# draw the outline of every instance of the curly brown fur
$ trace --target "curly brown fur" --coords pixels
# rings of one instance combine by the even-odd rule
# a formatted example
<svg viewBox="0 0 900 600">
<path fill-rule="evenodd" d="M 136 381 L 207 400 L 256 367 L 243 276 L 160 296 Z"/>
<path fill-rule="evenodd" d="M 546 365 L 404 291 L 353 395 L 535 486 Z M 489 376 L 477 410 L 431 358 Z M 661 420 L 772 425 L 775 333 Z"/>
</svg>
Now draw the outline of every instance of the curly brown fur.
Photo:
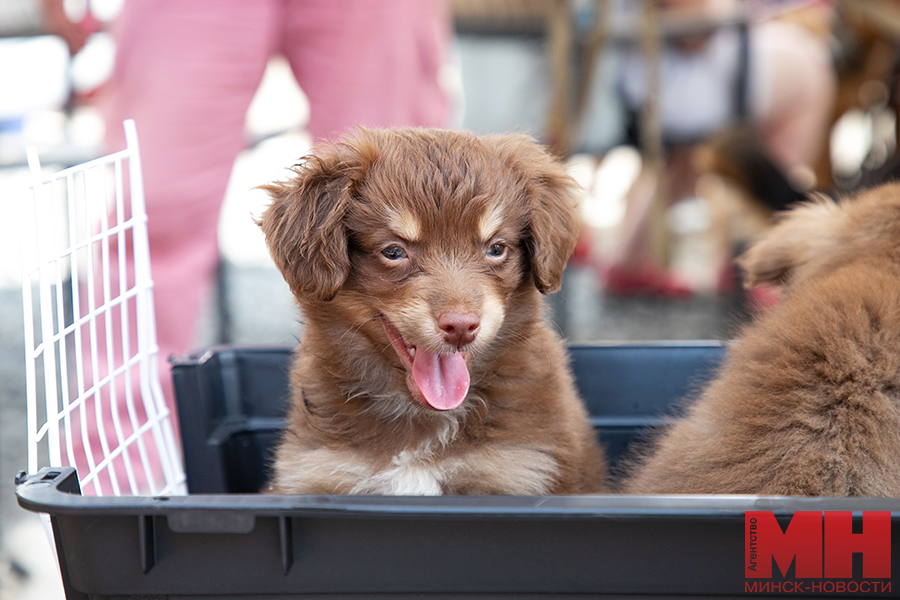
<svg viewBox="0 0 900 600">
<path fill-rule="evenodd" d="M 823 198 L 796 207 L 740 260 L 750 282 L 782 281 L 787 289 L 783 302 L 749 326 L 737 341 L 717 378 L 690 408 L 686 416 L 659 439 L 622 488 L 629 493 L 732 493 L 816 496 L 900 496 L 900 242 L 900 184 L 882 186 L 839 204 Z"/>
<path fill-rule="evenodd" d="M 469 493 L 543 494 L 600 492 L 606 467 L 570 373 L 563 344 L 544 318 L 541 294 L 556 291 L 577 237 L 576 185 L 552 157 L 526 136 L 477 137 L 468 133 L 420 129 L 362 130 L 338 143 L 318 146 L 290 180 L 265 186 L 274 201 L 260 220 L 270 251 L 305 315 L 305 328 L 292 373 L 293 401 L 287 430 L 277 450 L 271 491 L 278 493 L 456 494 Z M 424 357 L 459 368 L 464 359 L 470 382 L 463 396 L 434 401 L 428 382 L 441 378 L 417 375 L 414 361 Z"/>
</svg>

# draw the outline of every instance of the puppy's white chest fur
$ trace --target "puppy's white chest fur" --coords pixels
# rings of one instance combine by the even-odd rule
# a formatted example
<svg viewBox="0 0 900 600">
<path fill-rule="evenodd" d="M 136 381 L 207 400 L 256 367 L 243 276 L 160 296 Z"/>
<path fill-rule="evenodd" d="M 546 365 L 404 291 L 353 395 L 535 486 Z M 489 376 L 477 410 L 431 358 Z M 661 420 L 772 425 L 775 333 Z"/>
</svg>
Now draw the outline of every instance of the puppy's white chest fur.
<svg viewBox="0 0 900 600">
<path fill-rule="evenodd" d="M 278 480 L 283 487 L 297 493 L 321 493 L 399 495 L 441 495 L 446 488 L 463 486 L 481 493 L 499 493 L 537 495 L 547 493 L 559 473 L 559 465 L 548 451 L 516 444 L 486 445 L 460 456 L 442 456 L 441 445 L 426 442 L 420 446 L 401 450 L 388 461 L 377 461 L 353 450 L 320 448 L 294 454 L 281 461 Z"/>
<path fill-rule="evenodd" d="M 352 493 L 362 494 L 411 495 L 441 495 L 441 485 L 445 477 L 445 471 L 440 464 L 433 462 L 431 452 L 426 449 L 404 450 L 392 458 L 390 466 L 375 472 L 366 481 L 360 481 L 353 489 Z"/>
<path fill-rule="evenodd" d="M 381 495 L 441 495 L 441 483 L 447 480 L 448 471 L 434 457 L 428 448 L 403 450 L 386 464 L 381 461 L 376 462 L 353 450 L 319 448 L 290 456 L 280 464 L 279 480 L 281 485 L 298 493 L 376 494 Z"/>
</svg>

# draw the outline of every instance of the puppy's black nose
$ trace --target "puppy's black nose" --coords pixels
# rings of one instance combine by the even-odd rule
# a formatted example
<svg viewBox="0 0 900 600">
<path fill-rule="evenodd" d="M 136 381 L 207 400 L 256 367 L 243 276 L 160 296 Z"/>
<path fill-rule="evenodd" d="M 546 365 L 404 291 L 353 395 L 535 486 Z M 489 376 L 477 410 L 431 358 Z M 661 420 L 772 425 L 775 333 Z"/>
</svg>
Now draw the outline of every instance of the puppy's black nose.
<svg viewBox="0 0 900 600">
<path fill-rule="evenodd" d="M 462 313 L 452 311 L 448 311 L 443 313 L 438 317 L 437 324 L 446 342 L 455 348 L 460 349 L 474 341 L 480 327 L 480 316 L 476 313 L 472 312 Z"/>
</svg>

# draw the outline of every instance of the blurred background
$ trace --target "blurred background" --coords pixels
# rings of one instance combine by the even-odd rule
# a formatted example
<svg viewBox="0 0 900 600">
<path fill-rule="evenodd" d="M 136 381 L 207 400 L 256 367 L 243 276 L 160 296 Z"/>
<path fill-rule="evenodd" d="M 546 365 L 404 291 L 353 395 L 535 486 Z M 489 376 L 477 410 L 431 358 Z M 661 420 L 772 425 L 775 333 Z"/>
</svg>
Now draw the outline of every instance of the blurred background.
<svg viewBox="0 0 900 600">
<path fill-rule="evenodd" d="M 900 3 L 895 0 L 788 1 L 720 0 L 452 0 L 442 5 L 451 34 L 438 74 L 448 104 L 443 126 L 483 133 L 526 132 L 551 147 L 585 189 L 581 204 L 584 227 L 561 292 L 549 299 L 557 327 L 572 342 L 730 338 L 749 317 L 779 301 L 777 288 L 744 289 L 733 259 L 788 206 L 813 191 L 840 195 L 895 177 L 900 56 Z M 23 322 L 18 207 L 31 190 L 24 148 L 35 145 L 47 170 L 58 170 L 115 150 L 104 103 L 115 90 L 117 53 L 141 28 L 116 29 L 129 0 L 0 0 L 0 545 L 0 599 L 61 597 L 41 527 L 14 504 L 13 475 L 25 466 Z M 312 147 L 311 102 L 285 57 L 274 52 L 244 118 L 242 145 L 231 170 L 218 218 L 218 259 L 212 294 L 204 299 L 191 344 L 296 344 L 302 327 L 286 285 L 270 260 L 254 219 L 265 208 L 266 196 L 254 187 L 280 177 Z"/>
</svg>

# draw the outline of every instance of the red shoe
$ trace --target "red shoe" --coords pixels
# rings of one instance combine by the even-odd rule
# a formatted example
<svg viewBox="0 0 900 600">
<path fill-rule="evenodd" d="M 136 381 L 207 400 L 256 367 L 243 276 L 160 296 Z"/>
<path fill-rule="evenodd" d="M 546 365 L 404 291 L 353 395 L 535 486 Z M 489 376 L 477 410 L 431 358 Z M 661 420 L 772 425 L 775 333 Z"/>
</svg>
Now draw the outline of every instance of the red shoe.
<svg viewBox="0 0 900 600">
<path fill-rule="evenodd" d="M 572 254 L 570 260 L 573 265 L 580 266 L 588 265 L 591 261 L 592 251 L 592 241 L 587 232 L 583 230 L 579 236 Z"/>
<path fill-rule="evenodd" d="M 774 284 L 763 283 L 747 291 L 747 296 L 750 307 L 754 312 L 763 312 L 775 307 L 781 302 L 783 292 L 783 288 Z"/>
<path fill-rule="evenodd" d="M 603 278 L 606 293 L 612 296 L 625 297 L 645 296 L 674 299 L 690 299 L 693 295 L 693 291 L 686 285 L 680 282 L 672 275 L 664 271 L 648 265 L 641 265 L 631 269 L 615 265 L 607 269 Z"/>
<path fill-rule="evenodd" d="M 741 288 L 740 277 L 734 265 L 727 263 L 719 269 L 716 281 L 716 293 L 723 297 L 729 297 Z"/>
</svg>

